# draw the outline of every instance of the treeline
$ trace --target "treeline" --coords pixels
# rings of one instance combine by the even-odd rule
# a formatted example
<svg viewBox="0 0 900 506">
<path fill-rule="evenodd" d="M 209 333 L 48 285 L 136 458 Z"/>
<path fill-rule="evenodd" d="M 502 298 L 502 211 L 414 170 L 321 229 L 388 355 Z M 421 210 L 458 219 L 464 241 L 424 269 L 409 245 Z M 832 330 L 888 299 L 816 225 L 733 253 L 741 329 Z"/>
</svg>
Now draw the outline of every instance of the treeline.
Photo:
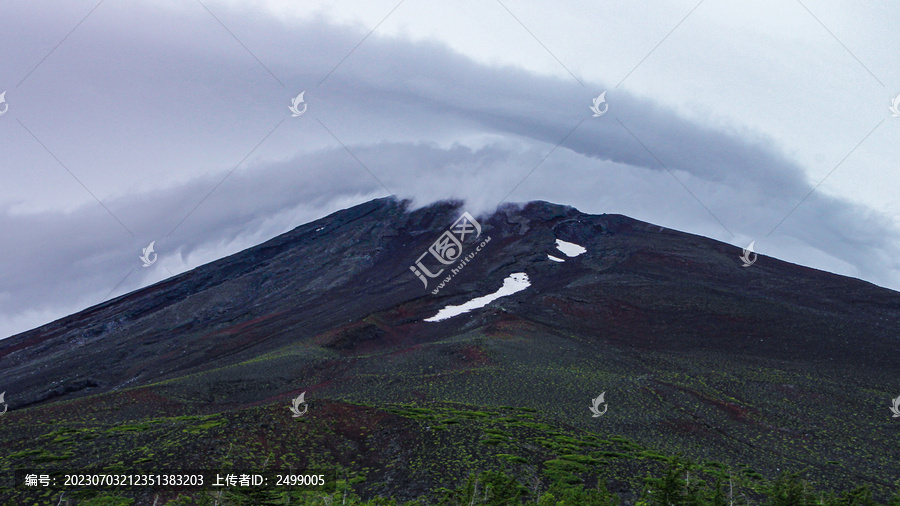
<svg viewBox="0 0 900 506">
<path fill-rule="evenodd" d="M 751 496 L 736 490 L 729 476 L 721 476 L 711 483 L 691 476 L 691 465 L 675 457 L 662 477 L 646 477 L 639 497 L 633 504 L 637 506 L 739 506 L 753 505 L 777 506 L 900 506 L 900 490 L 886 503 L 876 501 L 869 487 L 864 485 L 843 493 L 819 492 L 796 474 L 784 474 Z M 488 471 L 472 476 L 461 486 L 454 490 L 443 489 L 437 504 L 443 506 L 482 505 L 496 506 L 514 504 L 549 506 L 618 506 L 623 502 L 618 495 L 608 492 L 602 483 L 595 489 L 586 489 L 581 485 L 575 485 L 559 482 L 541 494 L 528 489 L 517 480 L 504 473 Z M 400 504 L 388 501 L 363 503 L 358 504 Z M 425 504 L 413 501 L 405 506 Z"/>
</svg>

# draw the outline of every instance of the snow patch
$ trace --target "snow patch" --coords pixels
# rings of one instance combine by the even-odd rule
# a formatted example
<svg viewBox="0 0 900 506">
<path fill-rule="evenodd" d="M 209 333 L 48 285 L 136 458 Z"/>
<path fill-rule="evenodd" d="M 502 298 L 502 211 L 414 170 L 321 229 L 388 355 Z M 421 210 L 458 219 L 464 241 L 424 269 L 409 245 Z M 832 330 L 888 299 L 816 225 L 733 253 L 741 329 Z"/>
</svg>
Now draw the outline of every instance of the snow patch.
<svg viewBox="0 0 900 506">
<path fill-rule="evenodd" d="M 570 257 L 574 257 L 584 253 L 587 251 L 585 248 L 579 245 L 557 239 L 556 241 L 557 245 L 557 248 L 565 254 Z"/>
<path fill-rule="evenodd" d="M 548 259 L 549 259 L 556 262 L 564 262 L 565 260 L 559 258 L 548 254 Z"/>
<path fill-rule="evenodd" d="M 433 317 L 425 319 L 424 321 L 433 322 L 441 321 L 485 306 L 491 302 L 501 297 L 510 295 L 523 290 L 530 286 L 531 284 L 525 272 L 511 274 L 505 279 L 502 287 L 494 293 L 473 299 L 461 305 L 455 306 L 449 305 L 442 309 Z"/>
</svg>

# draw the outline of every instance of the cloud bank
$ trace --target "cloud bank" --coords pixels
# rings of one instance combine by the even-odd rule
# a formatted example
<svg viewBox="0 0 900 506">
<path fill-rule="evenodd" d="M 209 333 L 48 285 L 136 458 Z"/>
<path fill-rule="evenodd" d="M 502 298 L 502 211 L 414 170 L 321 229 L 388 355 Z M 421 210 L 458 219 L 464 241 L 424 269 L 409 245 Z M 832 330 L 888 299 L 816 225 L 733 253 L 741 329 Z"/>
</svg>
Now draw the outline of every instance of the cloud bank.
<svg viewBox="0 0 900 506">
<path fill-rule="evenodd" d="M 0 267 L 0 337 L 16 333 L 245 248 L 333 211 L 389 194 L 412 199 L 417 207 L 446 198 L 464 198 L 471 213 L 488 213 L 503 201 L 545 200 L 571 205 L 585 212 L 620 214 L 744 246 L 753 239 L 761 253 L 900 289 L 896 226 L 887 216 L 815 190 L 803 167 L 765 135 L 697 122 L 653 100 L 618 89 L 610 82 L 584 82 L 537 74 L 515 67 L 479 63 L 436 42 L 370 35 L 360 28 L 334 25 L 323 18 L 289 23 L 236 8 L 217 11 L 221 25 L 203 9 L 137 3 L 103 5 L 41 64 L 34 68 L 81 11 L 70 6 L 50 13 L 15 5 L 2 44 L 13 49 L 0 86 L 8 88 L 9 113 L 0 118 L 0 136 L 9 142 L 0 176 Z M 606 89 L 609 112 L 595 119 L 588 108 L 594 97 Z M 287 106 L 303 90 L 308 108 L 303 117 L 291 118 Z M 160 261 L 143 269 L 138 255 L 153 240 Z"/>
</svg>

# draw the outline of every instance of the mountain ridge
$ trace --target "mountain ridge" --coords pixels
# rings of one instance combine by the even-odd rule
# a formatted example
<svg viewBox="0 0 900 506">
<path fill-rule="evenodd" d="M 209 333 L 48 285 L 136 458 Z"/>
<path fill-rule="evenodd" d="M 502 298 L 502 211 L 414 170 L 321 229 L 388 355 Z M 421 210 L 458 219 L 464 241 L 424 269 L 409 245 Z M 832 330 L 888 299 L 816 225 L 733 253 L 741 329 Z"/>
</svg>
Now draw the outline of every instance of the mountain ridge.
<svg viewBox="0 0 900 506">
<path fill-rule="evenodd" d="M 289 399 L 305 391 L 311 421 L 322 408 L 333 424 L 365 405 L 385 421 L 384 408 L 406 413 L 402 427 L 416 440 L 428 433 L 407 424 L 414 413 L 396 403 L 472 405 L 475 412 L 513 406 L 541 413 L 548 422 L 595 434 L 602 430 L 697 459 L 737 463 L 750 459 L 762 475 L 775 477 L 779 469 L 798 468 L 831 487 L 860 481 L 887 490 L 900 466 L 881 451 L 885 442 L 900 441 L 900 430 L 887 409 L 900 367 L 891 357 L 898 344 L 900 293 L 865 282 L 760 256 L 751 267 L 741 267 L 741 249 L 707 238 L 666 229 L 619 215 L 586 215 L 571 207 L 541 202 L 505 206 L 478 220 L 458 246 L 450 237 L 464 210 L 461 202 L 443 202 L 409 212 L 409 203 L 381 198 L 303 225 L 264 243 L 0 342 L 0 367 L 10 409 L 1 422 L 12 428 L 0 444 L 14 449 L 36 430 L 35 421 L 60 415 L 62 405 L 104 413 L 109 425 L 170 413 L 246 420 L 257 411 L 277 419 L 266 427 L 290 423 Z M 526 272 L 531 286 L 472 311 L 437 322 L 425 322 L 442 308 L 497 291 L 508 275 Z M 391 488 L 396 492 L 447 482 L 446 477 L 411 470 Z M 454 269 L 479 246 L 484 246 L 454 275 L 448 270 L 424 284 L 412 269 L 420 258 L 427 269 Z M 604 391 L 610 409 L 599 419 L 591 417 L 589 401 Z M 583 246 L 587 252 L 570 258 L 557 249 L 557 239 Z M 441 264 L 427 254 L 435 243 L 455 262 Z M 204 456 L 221 436 L 190 442 Z M 423 454 L 410 451 L 403 458 L 417 461 Z"/>
<path fill-rule="evenodd" d="M 391 277 L 380 281 L 412 285 L 418 283 L 405 266 L 414 264 L 414 252 L 424 251 L 430 238 L 440 232 L 439 223 L 450 221 L 463 206 L 460 201 L 442 202 L 406 215 L 408 203 L 386 198 L 365 203 L 300 226 L 258 245 L 132 292 L 101 303 L 69 316 L 0 341 L 0 360 L 6 362 L 15 351 L 53 339 L 78 322 L 101 316 L 107 311 L 116 312 L 116 319 L 106 317 L 101 327 L 95 323 L 81 333 L 81 340 L 99 338 L 120 326 L 162 311 L 186 297 L 195 297 L 224 283 L 239 281 L 241 277 L 263 269 L 275 258 L 297 248 L 313 247 L 310 236 L 320 229 L 327 240 L 330 231 L 353 223 L 375 213 L 388 214 L 377 219 L 382 223 L 390 222 L 384 218 L 394 218 L 399 225 L 395 227 L 381 227 L 381 237 L 390 242 L 405 233 L 405 239 L 400 246 L 406 249 L 404 261 L 386 265 L 391 271 Z M 615 264 L 619 271 L 633 273 L 632 264 L 640 263 L 642 278 L 653 277 L 657 266 L 668 264 L 691 270 L 695 283 L 719 283 L 721 274 L 698 269 L 699 263 L 683 248 L 670 251 L 668 256 L 658 253 L 653 247 L 629 252 L 627 258 L 621 250 L 604 251 L 601 259 L 596 260 L 600 269 Z M 892 302 L 885 304 L 888 309 L 900 308 L 900 293 L 863 281 L 760 256 L 756 265 L 744 270 L 733 269 L 732 277 L 746 275 L 748 294 L 764 295 L 749 275 L 766 269 L 763 265 L 785 267 L 827 283 L 845 281 L 862 289 L 870 287 Z M 536 200 L 522 207 L 522 212 L 540 209 L 532 219 L 545 220 L 566 217 L 553 225 L 563 235 L 576 223 L 591 216 L 569 207 Z M 705 237 L 662 229 L 661 235 L 675 233 L 698 250 L 707 249 L 724 255 L 726 269 L 731 269 L 737 261 L 738 248 Z M 599 228 L 600 236 L 612 229 L 618 236 L 657 226 L 619 215 L 597 215 L 594 229 Z M 507 216 L 506 225 L 519 228 L 510 235 L 521 235 L 529 231 L 529 225 L 516 217 L 517 206 L 509 205 L 490 217 Z M 451 304 L 469 293 L 455 280 L 438 298 Z M 154 305 L 148 308 L 140 307 L 124 314 L 117 307 L 153 298 Z M 201 313 L 201 320 L 178 325 L 173 331 L 184 332 L 212 317 Z M 228 307 L 217 309 L 222 314 L 250 300 L 243 297 L 231 301 Z M 321 259 L 335 254 L 337 248 L 318 248 Z M 811 310 L 824 311 L 829 299 L 819 296 L 820 307 L 806 306 Z M 409 302 L 417 295 L 431 295 L 411 289 L 402 302 Z M 535 263 L 545 252 L 531 252 L 528 259 Z M 499 225 L 487 219 L 487 231 Z M 588 242 L 576 232 L 573 241 Z M 871 296 L 860 301 L 869 304 L 876 303 Z M 526 269 L 524 262 L 513 262 L 519 269 Z M 491 247 L 496 250 L 504 245 L 496 243 Z M 719 257 L 716 267 L 724 265 Z M 462 274 L 460 280 L 472 277 Z M 524 252 L 513 250 L 514 256 Z M 385 244 L 384 250 L 395 245 Z"/>
</svg>

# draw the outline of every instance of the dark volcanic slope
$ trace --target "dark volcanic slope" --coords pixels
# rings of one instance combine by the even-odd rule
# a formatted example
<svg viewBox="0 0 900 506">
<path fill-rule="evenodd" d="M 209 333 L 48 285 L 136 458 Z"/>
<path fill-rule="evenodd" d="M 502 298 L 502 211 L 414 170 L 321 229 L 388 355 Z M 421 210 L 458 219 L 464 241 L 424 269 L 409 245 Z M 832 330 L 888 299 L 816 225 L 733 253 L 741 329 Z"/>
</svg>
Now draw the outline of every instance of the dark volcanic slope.
<svg viewBox="0 0 900 506">
<path fill-rule="evenodd" d="M 896 378 L 900 294 L 871 284 L 763 257 L 752 268 L 741 268 L 740 249 L 702 237 L 668 230 L 617 215 L 589 216 L 567 207 L 535 202 L 520 210 L 510 208 L 486 221 L 484 234 L 493 238 L 485 250 L 437 296 L 432 296 L 408 268 L 459 214 L 453 205 L 441 205 L 406 214 L 399 203 L 380 199 L 318 220 L 250 249 L 17 336 L 0 341 L 0 367 L 12 410 L 56 398 L 135 385 L 231 363 L 391 309 L 401 312 L 392 323 L 393 332 L 349 331 L 336 346 L 345 349 L 368 338 L 367 346 L 423 343 L 459 330 L 519 318 L 561 333 L 575 333 L 596 340 L 597 345 L 660 350 L 698 349 L 788 360 L 825 361 L 879 370 Z M 534 285 L 524 293 L 468 315 L 435 324 L 416 323 L 444 306 L 497 290 L 506 274 L 524 270 Z M 548 260 L 547 253 L 566 258 L 554 246 L 557 238 L 583 245 L 589 252 L 562 264 Z"/>
<path fill-rule="evenodd" d="M 287 394 L 308 390 L 308 396 L 366 402 L 418 400 L 527 405 L 580 426 L 619 431 L 644 442 L 726 460 L 763 455 L 773 473 L 783 465 L 816 469 L 816 476 L 844 475 L 888 486 L 900 468 L 877 448 L 900 443 L 900 433 L 887 408 L 890 398 L 899 394 L 900 362 L 897 358 L 900 293 L 859 281 L 760 256 L 751 268 L 741 268 L 740 248 L 615 215 L 586 215 L 572 208 L 541 202 L 506 208 L 480 221 L 491 242 L 436 296 L 408 270 L 463 210 L 447 202 L 407 214 L 404 204 L 383 198 L 328 216 L 245 251 L 0 342 L 0 369 L 12 419 L 19 410 L 105 392 L 151 385 L 156 394 L 214 406 L 238 407 L 285 401 Z M 473 312 L 436 323 L 424 322 L 441 308 L 496 291 L 507 275 L 525 271 L 533 286 Z M 611 406 L 603 419 L 591 419 L 587 406 L 603 390 Z M 584 246 L 588 252 L 570 259 L 555 249 L 556 238 Z M 549 260 L 548 254 L 567 259 L 563 264 Z"/>
</svg>

